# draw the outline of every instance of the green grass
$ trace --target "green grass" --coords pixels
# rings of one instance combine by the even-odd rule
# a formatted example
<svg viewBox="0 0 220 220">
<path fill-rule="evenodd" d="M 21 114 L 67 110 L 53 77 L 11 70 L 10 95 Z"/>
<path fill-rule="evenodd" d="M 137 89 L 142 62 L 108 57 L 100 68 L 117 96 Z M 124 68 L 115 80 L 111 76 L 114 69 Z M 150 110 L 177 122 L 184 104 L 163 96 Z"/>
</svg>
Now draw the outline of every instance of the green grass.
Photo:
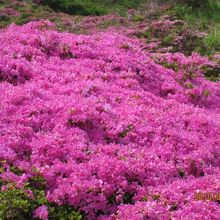
<svg viewBox="0 0 220 220">
<path fill-rule="evenodd" d="M 6 7 L 15 8 L 21 15 L 17 17 L 7 16 L 0 17 L 0 27 L 5 27 L 11 23 L 23 24 L 33 20 L 48 19 L 58 24 L 58 30 L 71 31 L 71 25 L 66 25 L 65 21 L 68 20 L 73 23 L 76 21 L 77 17 L 81 17 L 87 15 L 102 15 L 110 13 L 118 13 L 119 15 L 126 16 L 127 10 L 132 8 L 141 9 L 141 4 L 151 0 L 42 0 L 42 4 L 37 4 L 32 0 L 25 0 L 21 2 L 26 2 L 26 6 L 13 6 L 13 0 L 0 0 L 0 10 Z M 204 31 L 209 33 L 209 35 L 203 39 L 199 40 L 189 39 L 188 41 L 186 50 L 189 49 L 189 54 L 192 51 L 196 51 L 203 55 L 211 55 L 220 51 L 220 0 L 176 0 L 174 1 L 170 0 L 171 3 L 167 4 L 173 5 L 170 9 L 163 11 L 158 11 L 157 17 L 159 18 L 162 15 L 169 14 L 182 20 L 186 21 L 187 25 L 185 29 Z M 133 22 L 143 22 L 146 18 L 141 14 L 137 14 L 133 16 Z M 112 25 L 117 25 L 118 22 L 106 20 L 100 27 L 104 29 Z M 169 46 L 170 42 L 174 36 L 172 34 L 163 39 L 163 44 Z M 146 32 L 146 38 L 151 39 L 151 33 Z M 206 4 L 196 4 L 201 1 L 202 2 L 206 2 Z M 159 0 L 162 2 L 169 2 L 169 1 Z M 156 19 L 151 16 L 149 19 Z M 62 13 L 56 13 L 58 12 L 64 12 Z M 79 15 L 81 16 L 74 16 Z"/>
<path fill-rule="evenodd" d="M 121 15 L 124 15 L 127 9 L 135 8 L 138 7 L 143 0 L 44 0 L 42 4 L 47 5 L 57 11 L 61 11 L 72 15 L 102 15 L 106 14 L 110 12 L 116 12 Z"/>
<path fill-rule="evenodd" d="M 215 53 L 216 52 L 220 51 L 220 33 L 219 29 L 215 29 L 211 31 L 208 36 L 203 39 L 204 47 L 202 48 L 198 48 L 198 52 L 199 52 L 204 55 L 210 55 Z"/>
<path fill-rule="evenodd" d="M 92 1 L 88 0 L 48 0 L 44 0 L 43 3 L 44 4 L 49 6 L 55 10 L 57 11 L 61 11 L 69 14 L 76 15 L 74 14 L 87 15 L 102 15 L 107 13 L 107 11 L 105 7 L 96 3 L 94 4 Z"/>
<path fill-rule="evenodd" d="M 45 188 L 46 188 L 46 184 L 45 180 L 42 175 L 33 169 L 33 171 L 36 174 L 25 183 L 23 188 L 16 188 L 16 184 L 11 181 L 4 181 L 0 178 L 0 187 L 6 187 L 6 190 L 0 190 L 0 220 L 25 220 L 29 219 L 29 220 L 33 219 L 32 215 L 34 210 L 42 205 L 46 205 L 48 209 L 49 213 L 49 219 L 58 220 L 66 220 L 64 219 L 73 220 L 81 220 L 85 219 L 85 214 L 76 210 L 72 206 L 66 205 L 58 206 L 57 204 L 49 202 L 46 197 Z M 10 166 L 10 171 L 19 176 L 23 174 L 23 171 L 13 166 Z M 0 161 L 0 175 L 4 170 L 3 165 L 5 161 Z M 28 191 L 34 193 L 32 198 L 28 193 Z"/>
<path fill-rule="evenodd" d="M 204 0 L 205 3 L 199 5 L 197 3 L 195 7 L 195 5 L 191 4 L 196 1 L 189 0 L 190 4 L 177 4 L 169 13 L 179 18 L 180 19 L 184 20 L 189 24 L 191 29 L 203 31 L 208 31 L 208 36 L 203 39 L 200 46 L 196 48 L 195 49 L 195 50 L 203 55 L 210 55 L 220 51 L 220 1 L 218 0 Z"/>
<path fill-rule="evenodd" d="M 33 20 L 46 19 L 50 19 L 48 20 L 54 21 L 59 24 L 60 28 L 65 30 L 65 25 L 63 25 L 63 18 L 72 21 L 76 19 L 78 15 L 83 16 L 92 15 L 90 16 L 100 15 L 104 15 L 110 13 L 116 13 L 122 16 L 126 16 L 127 10 L 132 8 L 136 8 L 145 0 L 42 0 L 41 4 L 37 4 L 32 0 L 27 0 L 21 1 L 27 5 L 23 6 L 14 6 L 14 0 L 2 0 L 0 3 L 0 10 L 4 10 L 4 8 L 12 8 L 19 12 L 20 12 L 20 16 L 16 17 L 10 16 L 8 15 L 0 17 L 0 27 L 5 27 L 12 23 L 23 24 Z M 142 18 L 137 17 L 137 21 Z"/>
<path fill-rule="evenodd" d="M 47 19 L 48 18 L 54 13 L 52 9 L 51 8 L 47 6 L 37 5 L 31 0 L 25 0 L 27 1 L 22 1 L 26 3 L 26 5 L 24 6 L 16 6 L 16 8 L 13 4 L 13 1 L 7 1 L 9 2 L 3 1 L 0 4 L 0 9 L 4 10 L 5 7 L 14 9 L 20 13 L 20 16 L 15 17 L 13 16 L 9 16 L 9 15 L 4 18 L 1 17 L 0 20 L 0 27 L 5 27 L 12 23 L 21 24 L 23 24 L 33 20 L 43 19 Z"/>
</svg>

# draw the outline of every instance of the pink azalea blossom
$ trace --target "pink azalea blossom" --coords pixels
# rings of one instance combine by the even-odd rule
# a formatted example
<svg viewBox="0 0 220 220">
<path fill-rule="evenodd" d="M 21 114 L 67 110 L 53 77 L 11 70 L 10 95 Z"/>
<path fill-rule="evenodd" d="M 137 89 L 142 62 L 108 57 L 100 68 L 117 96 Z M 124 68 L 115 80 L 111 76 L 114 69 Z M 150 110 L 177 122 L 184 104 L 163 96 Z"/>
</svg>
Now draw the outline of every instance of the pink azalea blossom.
<svg viewBox="0 0 220 220">
<path fill-rule="evenodd" d="M 219 219 L 219 205 L 215 200 L 204 204 L 193 200 L 195 190 L 219 192 L 220 154 L 220 83 L 207 81 L 204 76 L 204 68 L 218 66 L 206 57 L 202 57 L 195 53 L 188 57 L 180 53 L 171 53 L 159 54 L 143 49 L 143 42 L 135 38 L 130 38 L 123 34 L 112 31 L 102 32 L 86 35 L 77 35 L 69 33 L 58 33 L 48 21 L 39 21 L 20 26 L 12 25 L 1 31 L 0 39 L 0 160 L 23 170 L 24 174 L 20 176 L 12 173 L 6 165 L 0 179 L 14 181 L 20 188 L 32 174 L 32 167 L 36 168 L 46 179 L 46 194 L 48 201 L 62 205 L 67 204 L 85 213 L 89 219 L 138 219 L 203 219 L 204 215 L 208 219 Z M 34 218 L 48 219 L 47 206 L 43 205 L 34 210 Z"/>
<path fill-rule="evenodd" d="M 34 210 L 34 212 L 33 217 L 36 218 L 43 220 L 48 220 L 48 209 L 46 205 L 43 205 Z"/>
</svg>

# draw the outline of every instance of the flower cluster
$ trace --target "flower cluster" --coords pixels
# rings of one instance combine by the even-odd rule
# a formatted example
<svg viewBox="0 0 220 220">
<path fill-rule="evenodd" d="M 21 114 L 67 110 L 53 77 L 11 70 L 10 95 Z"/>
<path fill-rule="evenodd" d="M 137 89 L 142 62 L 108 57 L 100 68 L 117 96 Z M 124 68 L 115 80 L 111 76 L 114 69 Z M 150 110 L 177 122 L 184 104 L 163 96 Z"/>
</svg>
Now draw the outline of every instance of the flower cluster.
<svg viewBox="0 0 220 220">
<path fill-rule="evenodd" d="M 43 175 L 46 181 L 46 193 L 48 201 L 61 205 L 67 204 L 84 213 L 90 219 L 119 219 L 123 220 L 160 219 L 219 219 L 219 204 L 213 200 L 203 205 L 201 201 L 193 201 L 194 192 L 206 190 L 219 193 L 220 151 L 220 84 L 207 81 L 202 74 L 203 68 L 214 64 L 196 54 L 189 57 L 179 54 L 168 54 L 161 56 L 143 51 L 143 44 L 137 39 L 132 39 L 119 33 L 109 32 L 87 35 L 76 35 L 68 33 L 57 33 L 50 22 L 32 22 L 22 26 L 11 25 L 5 30 L 1 30 L 0 42 L 0 160 L 6 161 L 0 179 L 15 181 L 19 188 L 32 174 L 33 166 Z M 43 204 L 34 213 L 34 217 L 48 219 L 48 208 Z M 12 164 L 25 172 L 20 176 L 7 169 L 7 164 Z"/>
<path fill-rule="evenodd" d="M 33 217 L 36 218 L 42 219 L 43 220 L 47 220 L 48 218 L 48 211 L 47 206 L 43 205 L 41 206 L 35 210 Z"/>
</svg>

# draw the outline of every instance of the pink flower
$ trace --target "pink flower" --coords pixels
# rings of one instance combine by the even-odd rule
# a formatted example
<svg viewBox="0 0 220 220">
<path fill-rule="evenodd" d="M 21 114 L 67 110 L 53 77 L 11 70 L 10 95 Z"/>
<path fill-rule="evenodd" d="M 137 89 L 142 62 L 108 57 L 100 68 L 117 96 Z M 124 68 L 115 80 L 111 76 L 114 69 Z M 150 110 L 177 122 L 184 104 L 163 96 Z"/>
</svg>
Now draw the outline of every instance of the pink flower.
<svg viewBox="0 0 220 220">
<path fill-rule="evenodd" d="M 38 218 L 42 220 L 48 220 L 48 209 L 46 205 L 43 205 L 34 210 L 33 216 L 34 218 Z"/>
<path fill-rule="evenodd" d="M 209 219 L 219 219 L 219 206 L 216 201 L 202 207 L 199 201 L 193 201 L 194 190 L 219 192 L 220 188 L 218 183 L 220 168 L 220 83 L 208 81 L 204 76 L 204 71 L 208 68 L 215 68 L 218 64 L 196 53 L 188 57 L 181 53 L 155 53 L 151 50 L 158 44 L 146 44 L 138 39 L 126 37 L 126 33 L 110 31 L 85 35 L 78 35 L 70 33 L 58 33 L 48 21 L 39 21 L 20 26 L 12 25 L 1 31 L 0 38 L 0 161 L 1 170 L 0 177 L 4 182 L 13 182 L 16 187 L 23 188 L 33 174 L 32 166 L 45 177 L 46 198 L 59 206 L 66 204 L 85 213 L 88 219 L 154 219 L 168 219 L 172 216 L 177 219 L 201 219 L 201 213 Z M 44 204 L 34 211 L 34 218 L 48 219 L 48 208 Z M 173 21 L 166 22 L 162 19 L 155 27 L 163 26 L 165 31 L 175 25 Z M 90 17 L 84 22 L 101 22 L 101 18 Z M 41 187 L 43 183 L 35 181 L 32 186 Z M 30 198 L 34 199 L 31 192 L 27 192 Z"/>
</svg>

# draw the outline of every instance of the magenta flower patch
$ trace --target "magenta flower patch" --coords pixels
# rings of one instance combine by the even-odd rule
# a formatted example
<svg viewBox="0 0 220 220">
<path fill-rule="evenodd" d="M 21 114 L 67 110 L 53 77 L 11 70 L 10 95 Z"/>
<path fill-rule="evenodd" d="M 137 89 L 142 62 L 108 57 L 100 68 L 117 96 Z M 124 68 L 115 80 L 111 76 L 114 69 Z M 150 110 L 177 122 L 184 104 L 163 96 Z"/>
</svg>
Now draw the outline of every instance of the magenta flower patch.
<svg viewBox="0 0 220 220">
<path fill-rule="evenodd" d="M 33 167 L 43 174 L 46 181 L 46 191 L 47 199 L 60 205 L 68 204 L 85 213 L 88 219 L 180 219 L 219 219 L 220 213 L 218 201 L 203 202 L 194 200 L 194 192 L 199 191 L 220 192 L 219 177 L 220 158 L 220 84 L 207 81 L 203 75 L 204 68 L 218 65 L 197 54 L 187 57 L 182 54 L 153 54 L 142 50 L 143 44 L 139 41 L 114 32 L 99 33 L 91 35 L 78 35 L 56 32 L 49 22 L 33 22 L 22 26 L 12 25 L 0 32 L 0 159 L 24 170 L 25 174 L 21 176 L 14 174 L 7 167 L 1 175 L 2 179 L 15 181 L 20 188 L 31 175 Z M 47 206 L 43 205 L 34 211 L 34 216 L 44 220 L 48 218 Z"/>
</svg>

